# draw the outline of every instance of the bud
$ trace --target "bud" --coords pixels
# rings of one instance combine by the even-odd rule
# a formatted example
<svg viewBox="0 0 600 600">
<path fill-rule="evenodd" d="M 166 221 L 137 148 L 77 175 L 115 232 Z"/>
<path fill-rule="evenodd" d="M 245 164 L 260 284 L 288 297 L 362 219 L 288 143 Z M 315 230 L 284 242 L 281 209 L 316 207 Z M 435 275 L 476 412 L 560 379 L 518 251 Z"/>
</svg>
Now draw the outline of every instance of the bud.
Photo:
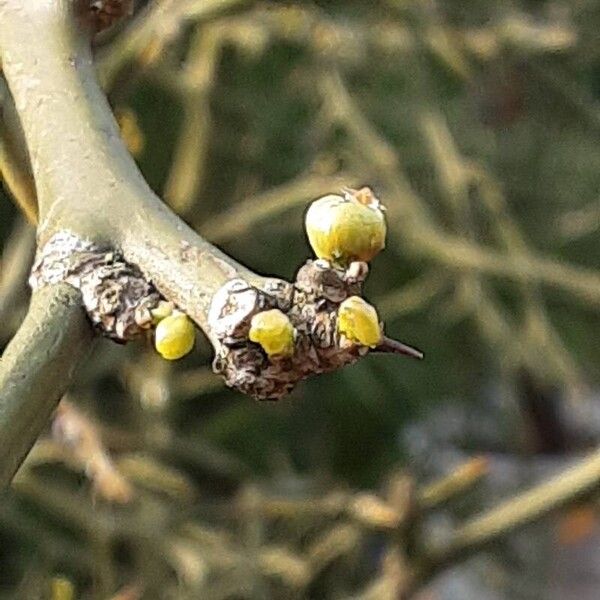
<svg viewBox="0 0 600 600">
<path fill-rule="evenodd" d="M 52 600 L 73 600 L 75 597 L 75 587 L 72 581 L 62 576 L 56 576 L 51 579 L 51 585 L 50 596 Z"/>
<path fill-rule="evenodd" d="M 317 257 L 342 265 L 346 265 L 353 261 L 369 262 L 385 247 L 386 226 L 383 207 L 370 189 L 366 187 L 359 190 L 348 190 L 342 195 L 329 195 L 314 201 L 307 211 L 305 221 L 306 232 L 311 246 Z"/>
<path fill-rule="evenodd" d="M 277 309 L 273 309 L 258 313 L 252 317 L 249 335 L 249 340 L 260 345 L 269 357 L 288 357 L 293 355 L 294 349 L 294 328 L 289 318 L 284 313 Z"/>
<path fill-rule="evenodd" d="M 157 325 L 161 321 L 172 314 L 174 309 L 173 304 L 167 301 L 161 300 L 155 308 L 150 310 L 153 325 Z"/>
<path fill-rule="evenodd" d="M 351 341 L 365 346 L 374 347 L 380 343 L 382 338 L 382 333 L 378 315 L 375 308 L 359 296 L 351 296 L 342 302 L 338 308 L 337 331 Z"/>
<path fill-rule="evenodd" d="M 192 350 L 195 340 L 195 328 L 193 323 L 186 314 L 176 310 L 161 320 L 156 327 L 155 334 L 155 348 L 164 359 L 171 360 L 176 360 L 186 355 Z"/>
</svg>

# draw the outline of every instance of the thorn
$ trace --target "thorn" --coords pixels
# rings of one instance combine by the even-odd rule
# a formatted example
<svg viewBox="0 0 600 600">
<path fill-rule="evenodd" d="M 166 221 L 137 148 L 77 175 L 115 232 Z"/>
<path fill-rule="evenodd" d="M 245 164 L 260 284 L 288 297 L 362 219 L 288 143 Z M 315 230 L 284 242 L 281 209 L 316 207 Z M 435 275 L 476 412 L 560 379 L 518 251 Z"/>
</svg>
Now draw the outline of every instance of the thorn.
<svg viewBox="0 0 600 600">
<path fill-rule="evenodd" d="M 381 353 L 401 354 L 418 359 L 423 359 L 424 355 L 421 351 L 417 349 L 390 338 L 384 336 L 380 344 L 373 349 L 372 352 Z"/>
</svg>

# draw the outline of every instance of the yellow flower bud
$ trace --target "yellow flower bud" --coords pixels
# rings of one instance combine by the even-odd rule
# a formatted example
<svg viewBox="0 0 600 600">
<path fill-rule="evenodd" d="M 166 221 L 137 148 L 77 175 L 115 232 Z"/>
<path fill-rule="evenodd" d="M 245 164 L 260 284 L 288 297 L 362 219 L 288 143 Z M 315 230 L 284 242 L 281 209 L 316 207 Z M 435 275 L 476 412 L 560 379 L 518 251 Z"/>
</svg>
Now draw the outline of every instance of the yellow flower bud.
<svg viewBox="0 0 600 600">
<path fill-rule="evenodd" d="M 173 313 L 173 304 L 167 301 L 161 300 L 155 308 L 151 310 L 152 321 L 154 325 L 157 325 L 160 321 L 169 316 Z"/>
<path fill-rule="evenodd" d="M 359 296 L 352 296 L 343 301 L 340 305 L 338 311 L 337 328 L 338 332 L 354 343 L 358 343 L 365 346 L 374 347 L 378 345 L 382 338 L 382 333 L 378 315 L 375 308 Z"/>
<path fill-rule="evenodd" d="M 178 311 L 173 311 L 173 313 L 160 321 L 156 327 L 155 334 L 155 347 L 162 357 L 168 360 L 176 360 L 186 355 L 192 350 L 195 340 L 195 329 L 193 323 L 186 314 Z"/>
<path fill-rule="evenodd" d="M 284 313 L 277 309 L 273 309 L 258 313 L 252 318 L 249 334 L 249 339 L 253 342 L 258 343 L 263 349 L 269 357 L 279 356 L 284 357 L 288 357 L 292 355 L 294 351 L 294 328 L 289 318 Z"/>
<path fill-rule="evenodd" d="M 73 600 L 75 597 L 75 586 L 70 580 L 62 576 L 56 576 L 51 579 L 51 585 L 50 596 L 51 600 Z"/>
<path fill-rule="evenodd" d="M 352 261 L 368 262 L 385 247 L 386 225 L 382 206 L 369 188 L 364 188 L 356 191 L 350 189 L 344 196 L 328 195 L 313 202 L 306 213 L 305 224 L 309 242 L 318 258 L 345 265 Z"/>
</svg>

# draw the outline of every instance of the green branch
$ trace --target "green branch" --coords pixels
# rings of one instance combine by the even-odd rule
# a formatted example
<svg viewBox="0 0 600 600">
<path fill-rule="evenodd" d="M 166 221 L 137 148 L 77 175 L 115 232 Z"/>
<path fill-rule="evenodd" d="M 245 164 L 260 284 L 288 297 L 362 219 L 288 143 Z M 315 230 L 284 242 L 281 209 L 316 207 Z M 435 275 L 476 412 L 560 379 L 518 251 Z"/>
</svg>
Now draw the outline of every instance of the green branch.
<svg viewBox="0 0 600 600">
<path fill-rule="evenodd" d="M 96 81 L 86 28 L 77 26 L 70 1 L 64 0 L 42 0 L 31 3 L 9 0 L 0 5 L 0 53 L 2 67 L 20 119 L 35 179 L 39 211 L 38 242 L 42 245 L 57 232 L 66 230 L 92 241 L 117 248 L 149 278 L 161 292 L 206 328 L 207 314 L 212 295 L 229 279 L 246 276 L 249 281 L 258 279 L 194 233 L 153 194 L 125 148 L 107 102 Z M 8 484 L 69 384 L 71 374 L 91 339 L 91 329 L 85 320 L 80 293 L 66 284 L 35 291 L 27 318 L 5 352 L 0 367 L 0 487 Z"/>
<path fill-rule="evenodd" d="M 70 1 L 50 0 L 24 4 L 17 0 L 7 0 L 0 9 L 0 38 L 3 69 L 18 110 L 30 155 L 38 194 L 39 214 L 38 237 L 41 245 L 58 231 L 67 230 L 89 240 L 118 247 L 127 260 L 137 265 L 164 296 L 172 300 L 207 331 L 207 313 L 212 295 L 228 280 L 238 276 L 256 282 L 259 278 L 206 242 L 170 211 L 148 186 L 125 147 L 107 101 L 96 80 L 88 36 L 82 27 L 77 27 L 70 9 Z"/>
<path fill-rule="evenodd" d="M 33 294 L 29 310 L 21 327 L 4 352 L 0 364 L 0 490 L 8 484 L 45 425 L 55 407 L 69 385 L 77 363 L 85 356 L 92 342 L 92 333 L 81 306 L 80 292 L 65 284 L 41 289 Z"/>
</svg>

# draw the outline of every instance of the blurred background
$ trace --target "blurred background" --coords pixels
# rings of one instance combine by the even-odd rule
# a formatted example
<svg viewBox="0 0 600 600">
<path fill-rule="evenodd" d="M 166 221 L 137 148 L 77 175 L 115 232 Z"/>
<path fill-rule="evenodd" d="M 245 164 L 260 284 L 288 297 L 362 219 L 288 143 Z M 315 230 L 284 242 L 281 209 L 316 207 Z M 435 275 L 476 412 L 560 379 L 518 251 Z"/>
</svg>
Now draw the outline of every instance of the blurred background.
<svg viewBox="0 0 600 600">
<path fill-rule="evenodd" d="M 99 73 L 128 146 L 153 189 L 203 236 L 255 271 L 289 279 L 309 255 L 302 215 L 310 200 L 348 186 L 371 185 L 388 209 L 388 248 L 373 263 L 366 293 L 385 321 L 388 334 L 425 350 L 425 361 L 371 356 L 352 367 L 302 383 L 288 400 L 261 404 L 226 389 L 210 369 L 211 349 L 200 333 L 194 353 L 173 365 L 157 357 L 150 340 L 122 347 L 100 340 L 44 438 L 38 442 L 0 507 L 0 598 L 18 598 L 378 599 L 397 598 L 406 590 L 421 599 L 593 599 L 600 588 L 600 531 L 595 500 L 580 501 L 508 536 L 496 536 L 483 552 L 458 552 L 432 569 L 431 549 L 449 544 L 461 523 L 568 467 L 600 442 L 600 42 L 600 5 L 593 0 L 438 1 L 420 0 L 253 2 L 242 0 L 158 0 L 138 4 L 135 19 L 100 36 L 96 50 Z M 10 340 L 28 306 L 27 280 L 35 234 L 6 194 L 0 201 L 0 346 Z"/>
</svg>

